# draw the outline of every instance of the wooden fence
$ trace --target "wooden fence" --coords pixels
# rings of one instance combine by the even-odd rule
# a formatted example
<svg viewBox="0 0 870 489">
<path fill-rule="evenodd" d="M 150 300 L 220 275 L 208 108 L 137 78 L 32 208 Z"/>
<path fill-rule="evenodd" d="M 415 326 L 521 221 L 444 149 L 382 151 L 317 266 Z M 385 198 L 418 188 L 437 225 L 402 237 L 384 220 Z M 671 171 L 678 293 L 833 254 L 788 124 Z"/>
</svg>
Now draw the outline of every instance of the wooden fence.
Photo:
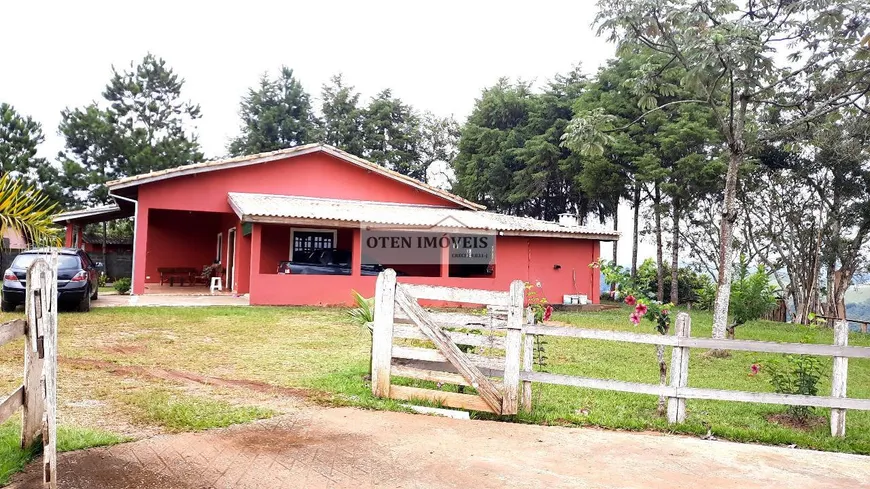
<svg viewBox="0 0 870 489">
<path fill-rule="evenodd" d="M 518 405 L 524 282 L 514 280 L 509 291 L 491 291 L 396 283 L 395 271 L 387 270 L 379 275 L 376 288 L 372 354 L 372 389 L 375 396 L 406 400 L 418 399 L 436 402 L 446 406 L 504 414 L 517 414 Z M 429 313 L 419 305 L 418 299 L 488 305 L 486 315 Z M 472 387 L 477 391 L 477 395 L 395 385 L 390 380 L 394 376 Z M 478 353 L 463 352 L 464 347 L 479 349 Z"/>
<path fill-rule="evenodd" d="M 21 449 L 29 450 L 41 439 L 43 450 L 43 469 L 44 485 L 53 489 L 57 487 L 56 462 L 56 387 L 57 365 L 57 315 L 56 256 L 51 265 L 45 259 L 38 259 L 28 269 L 26 281 L 26 320 L 16 319 L 0 325 L 0 346 L 21 337 L 25 336 L 24 361 L 24 380 L 22 385 L 0 403 L 0 423 L 8 419 L 18 408 L 22 408 Z"/>
<path fill-rule="evenodd" d="M 532 383 L 543 383 L 668 397 L 667 415 L 670 423 L 685 422 L 687 398 L 831 408 L 831 436 L 844 437 L 846 409 L 870 410 L 870 399 L 855 399 L 846 397 L 848 358 L 870 358 L 870 348 L 848 346 L 848 324 L 844 321 L 836 322 L 833 345 L 691 338 L 691 318 L 684 312 L 677 316 L 674 336 L 529 324 L 522 324 L 523 284 L 516 280 L 508 292 L 498 292 L 402 284 L 395 284 L 395 274 L 390 269 L 379 276 L 375 301 L 375 320 L 373 324 L 372 389 L 376 396 L 434 401 L 453 407 L 505 414 L 517 413 L 515 397 L 520 391 L 519 407 L 526 410 L 532 409 Z M 690 348 L 833 356 L 832 391 L 830 396 L 815 396 L 739 391 L 688 387 Z M 669 383 L 665 385 L 598 379 L 533 371 L 533 355 L 536 336 L 588 339 L 668 346 L 673 348 Z M 415 298 L 490 305 L 486 315 L 428 312 L 420 307 Z M 479 396 L 412 387 L 391 385 L 390 375 L 440 383 L 475 387 Z M 431 340 L 436 349 L 404 345 L 401 340 Z M 475 347 L 475 353 L 461 351 L 456 344 Z M 481 354 L 481 349 L 491 355 Z"/>
</svg>

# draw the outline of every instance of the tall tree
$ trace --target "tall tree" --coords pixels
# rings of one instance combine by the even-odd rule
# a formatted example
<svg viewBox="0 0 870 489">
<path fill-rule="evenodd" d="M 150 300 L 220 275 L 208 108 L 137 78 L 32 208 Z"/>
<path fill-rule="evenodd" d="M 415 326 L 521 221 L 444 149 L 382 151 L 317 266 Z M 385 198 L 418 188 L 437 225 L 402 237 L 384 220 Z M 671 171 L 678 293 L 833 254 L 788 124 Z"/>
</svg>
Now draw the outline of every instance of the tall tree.
<svg viewBox="0 0 870 489">
<path fill-rule="evenodd" d="M 167 66 L 165 60 L 148 53 L 138 65 L 131 62 L 130 69 L 119 73 L 113 67 L 113 76 L 103 93 L 103 97 L 109 104 L 106 109 L 107 121 L 117 133 L 122 145 L 122 157 L 117 161 L 118 176 L 136 175 L 202 161 L 203 157 L 197 138 L 188 128 L 201 117 L 199 105 L 182 99 L 181 92 L 185 82 Z"/>
<path fill-rule="evenodd" d="M 845 292 L 851 284 L 853 276 L 870 262 L 870 252 L 866 251 L 870 239 L 870 120 L 868 104 L 856 108 L 845 110 L 843 116 L 833 115 L 814 128 L 811 142 L 815 150 L 809 164 L 799 169 L 806 183 L 816 194 L 821 203 L 825 217 L 821 259 L 826 279 L 826 316 L 845 319 Z"/>
<path fill-rule="evenodd" d="M 44 142 L 44 134 L 41 125 L 30 117 L 19 114 L 14 107 L 6 103 L 0 103 L 0 173 L 11 175 L 25 185 L 38 187 L 50 201 L 65 205 L 71 197 L 58 179 L 58 171 L 44 158 L 38 156 L 38 145 Z"/>
<path fill-rule="evenodd" d="M 122 129 L 111 112 L 94 103 L 83 108 L 65 109 L 61 114 L 62 120 L 58 130 L 65 138 L 65 150 L 60 155 L 64 178 L 71 187 L 85 194 L 78 203 L 92 205 L 105 204 L 109 202 L 108 190 L 105 185 L 107 181 L 124 176 L 133 152 L 134 142 L 125 140 Z"/>
<path fill-rule="evenodd" d="M 458 154 L 454 164 L 457 180 L 453 191 L 502 212 L 551 220 L 566 212 L 579 214 L 584 221 L 590 213 L 602 218 L 612 215 L 615 205 L 610 192 L 598 192 L 591 196 L 597 188 L 585 192 L 580 174 L 586 163 L 578 154 L 561 145 L 561 138 L 573 114 L 572 107 L 588 82 L 577 67 L 568 73 L 558 75 L 539 93 L 533 92 L 530 84 L 502 79 L 495 85 L 484 90 L 467 122 L 462 128 Z"/>
<path fill-rule="evenodd" d="M 360 94 L 351 86 L 345 85 L 341 74 L 332 77 L 328 83 L 322 86 L 321 95 L 321 120 L 320 131 L 323 142 L 339 148 L 357 156 L 363 156 L 365 143 L 363 128 L 363 120 L 364 112 L 359 106 Z"/>
<path fill-rule="evenodd" d="M 364 113 L 363 125 L 365 141 L 364 156 L 374 162 L 408 176 L 425 181 L 427 167 L 420 161 L 420 119 L 411 106 L 406 104 L 400 99 L 393 96 L 391 90 L 386 89 L 376 95 L 369 104 Z"/>
<path fill-rule="evenodd" d="M 522 82 L 513 83 L 503 77 L 494 86 L 484 89 L 467 121 L 462 127 L 458 155 L 453 162 L 457 180 L 453 190 L 461 196 L 486 205 L 492 209 L 513 214 L 519 213 L 508 197 L 512 190 L 513 174 L 525 166 L 517 153 L 532 133 L 528 126 L 536 102 L 529 84 Z"/>
<path fill-rule="evenodd" d="M 309 95 L 295 77 L 292 69 L 282 66 L 278 78 L 272 79 L 266 73 L 261 77 L 258 88 L 251 88 L 240 104 L 240 114 L 242 121 L 241 135 L 230 142 L 228 150 L 234 156 L 272 151 L 317 141 L 317 122 L 314 115 Z"/>
<path fill-rule="evenodd" d="M 426 112 L 421 115 L 419 152 L 420 164 L 431 171 L 433 165 L 439 165 L 441 173 L 451 166 L 458 153 L 458 146 L 460 134 L 460 125 L 451 117 L 440 117 L 430 112 Z"/>
<path fill-rule="evenodd" d="M 675 89 L 665 81 L 673 70 L 685 70 L 680 84 L 692 94 L 692 98 L 665 102 L 703 104 L 716 122 L 727 147 L 729 157 L 720 225 L 720 270 L 714 314 L 713 337 L 724 338 L 727 324 L 733 251 L 733 233 L 738 214 L 736 195 L 739 172 L 755 134 L 756 115 L 771 107 L 787 108 L 789 116 L 774 126 L 758 126 L 764 137 L 809 123 L 856 102 L 870 91 L 870 68 L 865 47 L 868 24 L 865 0 L 806 1 L 774 0 L 735 2 L 728 0 L 699 1 L 695 0 L 599 0 L 596 24 L 623 50 L 643 46 L 658 53 L 665 61 L 648 63 L 634 84 L 643 108 L 653 113 L 663 108 L 657 97 L 671 95 Z M 612 117 L 601 110 L 578 115 L 571 129 L 577 137 L 585 140 L 586 151 L 597 152 L 608 140 L 605 130 L 612 130 Z M 841 82 L 833 87 L 824 83 L 823 75 L 836 77 Z"/>
</svg>

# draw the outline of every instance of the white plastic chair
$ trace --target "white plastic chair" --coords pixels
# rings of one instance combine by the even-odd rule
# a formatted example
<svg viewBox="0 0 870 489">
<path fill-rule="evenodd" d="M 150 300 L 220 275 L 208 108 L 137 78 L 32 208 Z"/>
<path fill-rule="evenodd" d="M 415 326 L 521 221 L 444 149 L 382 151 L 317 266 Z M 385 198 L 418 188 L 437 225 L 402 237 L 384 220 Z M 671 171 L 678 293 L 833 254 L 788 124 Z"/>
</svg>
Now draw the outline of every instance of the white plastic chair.
<svg viewBox="0 0 870 489">
<path fill-rule="evenodd" d="M 222 291 L 222 282 L 221 277 L 211 277 L 210 290 L 212 293 L 216 291 Z"/>
</svg>

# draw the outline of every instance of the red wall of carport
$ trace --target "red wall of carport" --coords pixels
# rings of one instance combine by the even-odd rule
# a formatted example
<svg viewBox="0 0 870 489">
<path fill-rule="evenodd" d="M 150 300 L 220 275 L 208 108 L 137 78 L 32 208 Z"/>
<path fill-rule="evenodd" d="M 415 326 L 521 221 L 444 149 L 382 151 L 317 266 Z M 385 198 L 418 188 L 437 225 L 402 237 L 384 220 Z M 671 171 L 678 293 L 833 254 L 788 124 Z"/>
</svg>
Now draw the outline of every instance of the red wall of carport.
<svg viewBox="0 0 870 489">
<path fill-rule="evenodd" d="M 162 209 L 232 213 L 226 197 L 229 192 L 241 192 L 408 203 L 459 207 L 452 202 L 335 158 L 324 153 L 313 153 L 266 163 L 177 177 L 140 186 L 138 190 L 138 206 L 136 240 L 136 267 L 133 288 L 135 295 L 144 293 L 146 266 L 149 243 L 150 209 Z M 246 292 L 241 267 L 236 276 L 239 292 Z M 252 249 L 242 250 L 251 240 L 239 239 L 241 254 L 251 254 Z M 241 226 L 236 233 L 241 237 Z"/>
<path fill-rule="evenodd" d="M 536 293 L 553 303 L 561 303 L 564 294 L 586 294 L 592 302 L 598 302 L 599 279 L 597 271 L 588 266 L 599 258 L 599 245 L 598 241 L 552 238 L 498 237 L 496 243 L 496 276 L 490 278 L 398 277 L 400 282 L 508 291 L 511 281 L 518 279 L 540 287 Z M 252 305 L 348 305 L 352 303 L 351 290 L 356 290 L 365 296 L 373 295 L 376 276 L 278 275 L 275 271 L 271 255 L 277 252 L 277 246 L 271 244 L 275 237 L 275 227 L 254 224 L 252 263 L 261 267 L 260 274 L 256 270 L 251 274 L 250 295 Z M 561 265 L 557 270 L 553 265 Z"/>
</svg>

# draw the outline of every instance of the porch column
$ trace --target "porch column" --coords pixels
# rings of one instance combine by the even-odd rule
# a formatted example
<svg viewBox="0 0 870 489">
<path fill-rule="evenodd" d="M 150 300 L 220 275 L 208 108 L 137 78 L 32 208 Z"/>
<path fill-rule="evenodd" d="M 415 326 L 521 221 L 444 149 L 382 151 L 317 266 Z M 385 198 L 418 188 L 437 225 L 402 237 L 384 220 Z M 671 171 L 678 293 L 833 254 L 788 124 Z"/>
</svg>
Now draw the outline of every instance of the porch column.
<svg viewBox="0 0 870 489">
<path fill-rule="evenodd" d="M 601 274 L 599 268 L 588 268 L 592 274 L 591 287 L 592 289 L 589 293 L 589 301 L 594 304 L 600 303 L 600 284 Z M 593 254 L 591 264 L 598 260 L 600 256 L 600 241 L 594 241 L 593 248 Z"/>
<path fill-rule="evenodd" d="M 361 229 L 358 228 L 353 230 L 351 257 L 352 258 L 351 269 L 351 276 L 357 277 L 361 276 L 362 240 Z"/>
<path fill-rule="evenodd" d="M 244 224 L 240 222 L 237 228 L 236 234 L 237 238 L 236 259 L 236 277 L 237 293 L 242 294 L 249 293 L 251 275 L 252 271 L 251 262 L 251 235 L 244 236 Z"/>
<path fill-rule="evenodd" d="M 250 259 L 250 274 L 251 278 L 249 286 L 249 289 L 253 289 L 255 278 L 260 272 L 261 249 L 262 237 L 262 225 L 258 223 L 253 223 L 252 225 Z"/>
<path fill-rule="evenodd" d="M 449 267 L 451 247 L 449 246 L 441 246 L 440 267 L 440 278 L 449 278 Z M 447 237 L 449 242 L 449 235 L 444 233 L 443 237 Z"/>
<path fill-rule="evenodd" d="M 134 254 L 132 267 L 133 269 L 133 294 L 138 295 L 144 294 L 146 277 L 146 265 L 148 244 L 149 210 L 146 206 L 139 205 L 135 219 Z"/>
<path fill-rule="evenodd" d="M 77 226 L 77 248 L 82 249 L 84 249 L 83 234 L 83 232 L 84 226 Z"/>
<path fill-rule="evenodd" d="M 64 247 L 73 247 L 73 230 L 74 226 L 72 222 L 67 222 L 65 229 L 65 242 Z"/>
</svg>

